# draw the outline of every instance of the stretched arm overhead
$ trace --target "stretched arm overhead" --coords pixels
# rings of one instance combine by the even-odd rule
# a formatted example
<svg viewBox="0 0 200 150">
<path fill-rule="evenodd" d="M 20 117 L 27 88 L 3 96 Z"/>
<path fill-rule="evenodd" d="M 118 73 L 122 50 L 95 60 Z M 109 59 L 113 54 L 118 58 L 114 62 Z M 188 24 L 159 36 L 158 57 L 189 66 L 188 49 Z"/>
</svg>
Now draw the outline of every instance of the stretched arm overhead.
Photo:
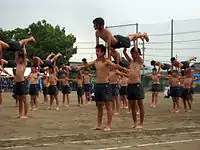
<svg viewBox="0 0 200 150">
<path fill-rule="evenodd" d="M 26 42 L 23 46 L 24 52 L 24 64 L 27 65 L 27 55 L 26 46 Z"/>
</svg>

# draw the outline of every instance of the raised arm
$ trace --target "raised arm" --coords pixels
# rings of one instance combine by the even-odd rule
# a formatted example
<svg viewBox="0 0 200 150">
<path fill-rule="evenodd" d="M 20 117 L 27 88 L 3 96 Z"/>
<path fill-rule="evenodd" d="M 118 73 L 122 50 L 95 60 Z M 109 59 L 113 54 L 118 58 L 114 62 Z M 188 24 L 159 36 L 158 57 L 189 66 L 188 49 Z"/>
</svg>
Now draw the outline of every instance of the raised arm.
<svg viewBox="0 0 200 150">
<path fill-rule="evenodd" d="M 119 64 L 115 64 L 110 61 L 111 60 L 105 60 L 107 61 L 107 65 L 111 66 L 113 68 L 121 70 L 128 72 L 128 69 L 120 66 Z"/>
<path fill-rule="evenodd" d="M 23 45 L 24 53 L 24 62 L 26 66 L 27 64 L 27 57 L 26 44 Z"/>
<path fill-rule="evenodd" d="M 128 60 L 129 64 L 132 60 L 128 55 L 127 53 L 127 49 L 125 48 L 124 47 L 123 53 L 127 60 Z"/>
<path fill-rule="evenodd" d="M 115 73 L 121 77 L 124 76 L 126 77 L 129 77 L 128 74 L 118 71 Z"/>
</svg>

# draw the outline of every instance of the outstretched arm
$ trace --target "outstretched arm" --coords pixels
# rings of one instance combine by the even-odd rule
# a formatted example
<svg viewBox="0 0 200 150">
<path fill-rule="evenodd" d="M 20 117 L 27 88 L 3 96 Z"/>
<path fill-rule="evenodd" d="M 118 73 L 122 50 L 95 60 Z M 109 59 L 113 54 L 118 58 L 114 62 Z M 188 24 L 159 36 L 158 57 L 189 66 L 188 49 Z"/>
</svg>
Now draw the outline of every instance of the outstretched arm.
<svg viewBox="0 0 200 150">
<path fill-rule="evenodd" d="M 90 67 L 95 65 L 95 61 L 91 62 L 90 62 L 86 64 L 83 66 L 78 66 L 77 69 L 78 71 L 86 68 L 90 68 Z"/>
<path fill-rule="evenodd" d="M 27 65 L 27 55 L 26 46 L 26 42 L 23 46 L 24 52 L 24 64 Z"/>
<path fill-rule="evenodd" d="M 128 69 L 120 66 L 119 64 L 115 64 L 113 63 L 109 60 L 107 60 L 107 65 L 111 66 L 113 68 L 121 70 L 128 72 Z"/>
<path fill-rule="evenodd" d="M 1 65 L 0 67 L 0 71 L 1 71 L 10 76 L 13 76 L 5 70 Z"/>
</svg>

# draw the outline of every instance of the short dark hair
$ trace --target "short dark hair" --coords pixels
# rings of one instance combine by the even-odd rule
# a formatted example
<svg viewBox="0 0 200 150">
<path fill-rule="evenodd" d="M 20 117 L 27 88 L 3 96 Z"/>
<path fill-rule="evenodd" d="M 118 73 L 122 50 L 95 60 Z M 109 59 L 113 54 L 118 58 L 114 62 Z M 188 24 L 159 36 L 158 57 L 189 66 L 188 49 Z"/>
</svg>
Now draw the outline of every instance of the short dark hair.
<svg viewBox="0 0 200 150">
<path fill-rule="evenodd" d="M 141 55 L 141 51 L 140 48 L 137 48 L 139 54 Z M 134 51 L 135 47 L 133 47 L 130 52 L 133 53 L 134 53 Z"/>
<path fill-rule="evenodd" d="M 93 24 L 100 25 L 104 25 L 104 23 L 105 23 L 103 18 L 99 17 L 97 19 L 96 17 L 93 21 Z"/>
<path fill-rule="evenodd" d="M 174 73 L 178 74 L 178 70 L 173 70 L 172 74 L 173 73 Z"/>
<path fill-rule="evenodd" d="M 82 59 L 83 62 L 87 62 L 87 59 L 85 58 Z"/>
<path fill-rule="evenodd" d="M 195 67 L 195 65 L 191 65 L 191 68 L 194 69 Z"/>
<path fill-rule="evenodd" d="M 153 71 L 157 71 L 157 69 L 155 67 L 151 70 Z"/>
<path fill-rule="evenodd" d="M 156 62 L 157 61 L 153 60 L 149 63 L 153 66 L 155 66 Z"/>
<path fill-rule="evenodd" d="M 97 49 L 101 49 L 101 52 L 104 52 L 104 56 L 106 53 L 106 47 L 102 44 L 97 44 L 95 48 Z"/>
<path fill-rule="evenodd" d="M 169 60 L 171 60 L 171 62 L 175 61 L 176 59 L 177 58 L 173 57 Z"/>
</svg>

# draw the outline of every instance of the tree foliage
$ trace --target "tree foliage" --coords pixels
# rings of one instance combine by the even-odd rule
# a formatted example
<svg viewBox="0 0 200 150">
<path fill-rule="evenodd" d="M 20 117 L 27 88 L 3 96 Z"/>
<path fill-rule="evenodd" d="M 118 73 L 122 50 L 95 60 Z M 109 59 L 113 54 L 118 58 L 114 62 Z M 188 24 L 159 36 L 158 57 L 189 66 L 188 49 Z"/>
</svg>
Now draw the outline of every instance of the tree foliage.
<svg viewBox="0 0 200 150">
<path fill-rule="evenodd" d="M 13 30 L 3 30 L 2 33 L 3 41 L 7 42 L 10 41 L 19 41 L 22 39 L 27 38 L 31 36 L 34 36 L 36 40 L 36 44 L 28 44 L 27 47 L 27 51 L 28 55 L 32 54 L 38 56 L 42 59 L 44 59 L 53 51 L 56 55 L 59 51 L 59 53 L 63 54 L 63 57 L 59 58 L 58 63 L 67 63 L 70 58 L 74 54 L 77 52 L 77 49 L 73 47 L 76 40 L 75 36 L 71 34 L 66 34 L 65 28 L 62 28 L 58 25 L 54 27 L 45 20 L 43 20 L 36 23 L 34 23 L 30 24 L 27 28 L 21 29 L 23 28 L 17 28 Z M 15 55 L 7 52 L 3 52 L 3 55 L 4 59 L 9 60 L 13 60 Z"/>
</svg>

